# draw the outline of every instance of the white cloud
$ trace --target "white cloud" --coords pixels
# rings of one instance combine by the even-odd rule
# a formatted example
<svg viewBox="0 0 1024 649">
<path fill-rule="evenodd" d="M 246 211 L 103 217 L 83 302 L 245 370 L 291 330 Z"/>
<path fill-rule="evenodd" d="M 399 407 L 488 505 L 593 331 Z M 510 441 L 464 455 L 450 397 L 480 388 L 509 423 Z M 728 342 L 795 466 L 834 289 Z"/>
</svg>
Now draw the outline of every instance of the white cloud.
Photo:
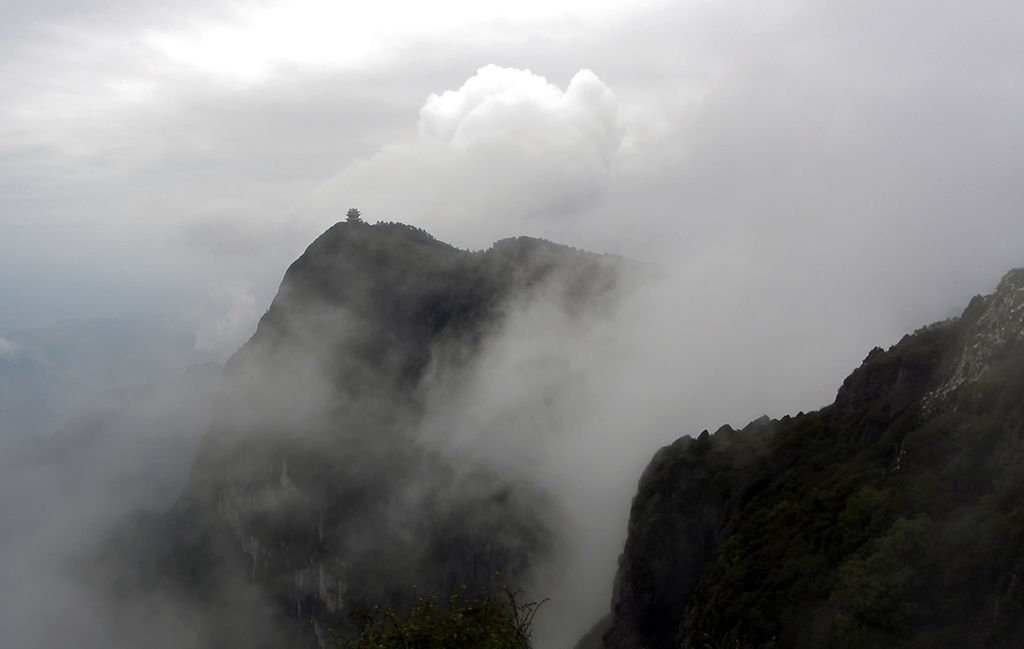
<svg viewBox="0 0 1024 649">
<path fill-rule="evenodd" d="M 217 198 L 197 207 L 192 214 L 182 218 L 180 223 L 174 223 L 174 230 L 179 236 L 179 242 L 188 249 L 219 257 L 238 256 L 262 252 L 277 243 L 285 233 L 281 222 L 268 206 L 250 198 Z"/>
<path fill-rule="evenodd" d="M 590 70 L 582 70 L 575 75 L 564 92 L 544 78 L 526 70 L 489 65 L 480 69 L 456 91 L 446 91 L 441 95 L 431 94 L 420 112 L 420 134 L 466 148 L 483 143 L 497 141 L 525 140 L 540 149 L 542 141 L 551 138 L 557 141 L 576 140 L 583 145 L 592 145 L 606 162 L 614 152 L 621 138 L 618 125 L 616 100 L 610 90 Z"/>
<path fill-rule="evenodd" d="M 471 38 L 484 42 L 513 39 L 526 26 L 542 22 L 577 26 L 614 20 L 626 11 L 635 12 L 641 6 L 655 3 L 634 1 L 627 4 L 619 0 L 525 0 L 481 3 L 468 0 L 440 0 L 429 3 L 411 3 L 404 0 L 385 0 L 357 5 L 319 0 L 301 0 L 284 3 L 266 2 L 235 2 L 230 11 L 204 17 L 178 29 L 149 29 L 144 38 L 145 43 L 162 57 L 191 69 L 230 81 L 259 82 L 272 75 L 277 67 L 303 66 L 331 68 L 364 66 L 383 60 L 409 42 L 425 37 Z"/>
<path fill-rule="evenodd" d="M 602 193 L 623 139 L 616 96 L 591 70 L 580 70 L 564 90 L 531 71 L 487 65 L 456 90 L 430 96 L 420 111 L 417 137 L 382 149 L 370 158 L 355 163 L 314 191 L 303 209 L 313 231 L 335 222 L 348 205 L 358 205 L 368 219 L 398 219 L 420 224 L 444 239 L 470 247 L 484 247 L 499 237 L 526 232 L 544 234 L 551 223 L 590 206 Z"/>
</svg>

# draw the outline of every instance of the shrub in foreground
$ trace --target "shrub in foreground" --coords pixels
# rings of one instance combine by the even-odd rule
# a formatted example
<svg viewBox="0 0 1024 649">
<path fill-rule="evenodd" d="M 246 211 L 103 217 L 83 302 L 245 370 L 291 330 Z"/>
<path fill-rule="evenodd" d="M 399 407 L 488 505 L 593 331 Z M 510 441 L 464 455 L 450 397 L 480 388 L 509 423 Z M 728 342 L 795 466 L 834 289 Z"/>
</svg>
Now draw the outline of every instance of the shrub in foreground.
<svg viewBox="0 0 1024 649">
<path fill-rule="evenodd" d="M 441 601 L 437 597 L 416 595 L 413 606 L 407 614 L 400 614 L 390 609 L 378 607 L 356 607 L 349 612 L 359 631 L 358 637 L 340 640 L 339 649 L 531 649 L 530 640 L 534 618 L 543 601 L 520 603 L 521 593 L 506 589 L 500 594 L 468 598 L 465 589 Z"/>
</svg>

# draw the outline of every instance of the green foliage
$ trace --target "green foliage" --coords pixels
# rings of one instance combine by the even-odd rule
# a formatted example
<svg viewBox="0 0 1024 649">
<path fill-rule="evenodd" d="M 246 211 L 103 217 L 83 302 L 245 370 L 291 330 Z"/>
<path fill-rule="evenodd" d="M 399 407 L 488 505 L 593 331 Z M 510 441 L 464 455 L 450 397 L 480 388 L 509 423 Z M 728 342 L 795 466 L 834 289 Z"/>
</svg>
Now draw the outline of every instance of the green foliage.
<svg viewBox="0 0 1024 649">
<path fill-rule="evenodd" d="M 839 569 L 839 583 L 832 595 L 840 610 L 836 617 L 837 633 L 841 639 L 853 642 L 840 642 L 841 646 L 861 647 L 864 632 L 876 629 L 898 632 L 924 612 L 912 595 L 913 586 L 921 582 L 919 562 L 933 526 L 925 516 L 912 519 L 900 518 L 896 520 L 886 534 L 870 544 L 870 550 L 847 561 Z"/>
<path fill-rule="evenodd" d="M 661 451 L 645 472 L 632 511 L 628 563 L 635 596 L 653 596 L 635 617 L 643 645 L 659 649 L 804 647 L 909 649 L 1019 646 L 1024 626 L 1024 454 L 1024 346 L 996 361 L 983 379 L 961 389 L 955 401 L 933 409 L 923 398 L 951 372 L 964 325 L 950 322 L 920 330 L 887 351 L 875 349 L 843 385 L 835 404 L 820 411 L 775 422 L 764 452 L 753 462 L 740 453 L 755 433 L 731 431 L 676 444 Z M 645 615 L 663 600 L 672 602 L 655 616 Z M 690 578 L 684 589 L 668 588 Z"/>
<path fill-rule="evenodd" d="M 361 214 L 359 210 L 355 208 L 350 208 L 346 214 L 346 221 L 349 223 L 362 223 Z"/>
<path fill-rule="evenodd" d="M 443 601 L 435 597 L 416 596 L 411 610 L 405 616 L 387 608 L 373 607 L 356 607 L 350 614 L 360 630 L 357 638 L 340 640 L 339 649 L 529 649 L 534 618 L 543 602 L 519 602 L 520 593 L 505 588 L 501 595 L 467 597 L 465 589 Z"/>
<path fill-rule="evenodd" d="M 844 549 L 851 549 L 859 547 L 867 540 L 878 533 L 891 518 L 895 506 L 889 489 L 881 490 L 870 484 L 864 486 L 847 498 L 845 508 L 839 515 L 838 521 L 841 527 Z"/>
</svg>

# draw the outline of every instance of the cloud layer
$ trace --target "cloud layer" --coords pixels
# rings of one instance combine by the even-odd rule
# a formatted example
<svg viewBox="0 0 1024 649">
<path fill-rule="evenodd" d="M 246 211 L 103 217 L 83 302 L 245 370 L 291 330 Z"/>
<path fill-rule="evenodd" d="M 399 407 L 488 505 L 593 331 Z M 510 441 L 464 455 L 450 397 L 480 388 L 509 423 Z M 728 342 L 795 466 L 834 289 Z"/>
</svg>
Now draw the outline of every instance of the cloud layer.
<svg viewBox="0 0 1024 649">
<path fill-rule="evenodd" d="M 370 220 L 402 220 L 419 224 L 439 236 L 468 247 L 484 248 L 497 237 L 514 235 L 526 228 L 545 227 L 545 221 L 571 218 L 601 198 L 623 136 L 615 94 L 588 69 L 576 73 L 564 90 L 529 71 L 491 65 L 481 68 L 457 90 L 431 95 L 420 110 L 416 137 L 386 147 L 371 158 L 353 164 L 316 190 L 302 211 L 304 218 L 316 220 L 321 227 L 337 219 L 347 205 L 357 205 Z"/>
<path fill-rule="evenodd" d="M 534 3 L 528 22 L 499 14 L 429 15 L 439 29 L 386 39 L 371 61 L 328 51 L 337 21 L 367 37 L 381 16 L 341 15 L 327 3 L 245 4 L 191 3 L 34 3 L 4 8 L 0 30 L 0 364 L 21 362 L 26 345 L 8 331 L 58 320 L 139 311 L 189 315 L 187 345 L 225 355 L 251 333 L 251 323 L 271 298 L 285 268 L 320 231 L 357 205 L 367 218 L 408 221 L 462 247 L 483 247 L 501 236 L 530 234 L 658 262 L 664 282 L 628 297 L 620 315 L 560 346 L 567 325 L 559 314 L 524 309 L 484 359 L 502 371 L 467 394 L 483 427 L 522 400 L 535 404 L 546 426 L 563 430 L 544 458 L 592 478 L 559 482 L 557 469 L 544 474 L 574 503 L 574 539 L 603 539 L 579 554 L 603 565 L 613 554 L 636 473 L 656 445 L 676 434 L 821 406 L 871 346 L 895 342 L 906 330 L 956 313 L 974 293 L 988 290 L 1008 267 L 1024 264 L 1024 182 L 1024 89 L 1018 72 L 1024 4 L 1007 0 L 979 3 L 784 0 L 756 7 L 736 2 L 600 3 L 603 20 L 568 17 L 553 3 Z M 601 574 L 577 572 L 586 588 L 556 595 L 579 605 L 581 627 L 611 590 Z M 214 56 L 234 42 L 268 54 L 255 59 Z M 310 46 L 294 36 L 313 24 L 320 25 Z"/>
</svg>

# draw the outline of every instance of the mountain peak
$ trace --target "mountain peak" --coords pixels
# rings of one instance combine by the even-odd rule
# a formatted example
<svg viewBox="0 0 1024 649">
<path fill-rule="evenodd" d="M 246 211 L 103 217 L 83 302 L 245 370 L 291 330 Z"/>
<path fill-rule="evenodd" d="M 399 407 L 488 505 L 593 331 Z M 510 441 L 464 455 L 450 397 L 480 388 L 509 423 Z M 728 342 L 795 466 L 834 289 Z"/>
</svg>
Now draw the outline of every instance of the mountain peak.
<svg viewBox="0 0 1024 649">
<path fill-rule="evenodd" d="M 162 576 L 179 580 L 189 577 L 188 562 L 212 555 L 260 589 L 307 634 L 346 624 L 345 612 L 351 603 L 377 599 L 401 605 L 412 585 L 445 593 L 466 584 L 472 592 L 492 588 L 496 571 L 518 584 L 553 545 L 547 496 L 540 488 L 500 472 L 492 459 L 452 457 L 421 441 L 433 424 L 426 416 L 434 391 L 455 390 L 475 372 L 473 364 L 487 340 L 518 305 L 539 299 L 573 319 L 606 307 L 624 267 L 620 260 L 526 237 L 500 241 L 485 251 L 469 252 L 444 243 L 419 228 L 398 223 L 341 222 L 321 234 L 287 270 L 278 293 L 252 338 L 234 355 L 226 368 L 212 423 L 197 457 L 177 515 L 188 522 L 155 533 L 169 550 Z M 212 541 L 194 545 L 175 531 L 201 525 Z"/>
</svg>

